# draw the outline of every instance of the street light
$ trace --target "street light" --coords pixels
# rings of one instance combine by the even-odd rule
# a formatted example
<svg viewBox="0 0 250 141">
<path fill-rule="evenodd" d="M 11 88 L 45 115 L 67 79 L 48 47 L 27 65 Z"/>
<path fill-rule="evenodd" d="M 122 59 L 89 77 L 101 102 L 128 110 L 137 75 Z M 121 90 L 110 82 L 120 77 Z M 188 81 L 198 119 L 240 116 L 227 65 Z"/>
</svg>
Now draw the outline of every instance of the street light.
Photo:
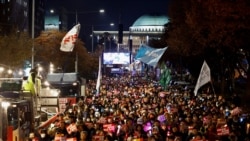
<svg viewBox="0 0 250 141">
<path fill-rule="evenodd" d="M 6 75 L 7 74 L 9 76 L 13 74 L 13 71 L 10 66 L 4 65 L 5 64 L 0 64 L 0 73 L 2 78 L 2 75 Z"/>
<path fill-rule="evenodd" d="M 102 13 L 100 14 L 105 13 L 105 10 L 104 9 L 100 9 L 97 11 L 77 11 L 77 10 L 74 12 L 66 12 L 70 14 L 75 14 L 75 18 L 76 22 L 75 24 L 78 24 L 78 15 L 80 14 L 84 14 L 97 13 Z"/>
</svg>

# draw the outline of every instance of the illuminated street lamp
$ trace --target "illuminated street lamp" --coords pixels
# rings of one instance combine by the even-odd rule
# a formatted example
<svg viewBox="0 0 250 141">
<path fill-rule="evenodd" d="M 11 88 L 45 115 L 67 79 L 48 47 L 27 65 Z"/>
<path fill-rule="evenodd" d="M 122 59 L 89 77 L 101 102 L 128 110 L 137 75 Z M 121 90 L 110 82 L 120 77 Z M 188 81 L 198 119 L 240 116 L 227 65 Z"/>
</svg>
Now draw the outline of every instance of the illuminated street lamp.
<svg viewBox="0 0 250 141">
<path fill-rule="evenodd" d="M 51 8 L 50 13 L 54 13 L 55 12 L 53 8 L 52 10 Z"/>
<path fill-rule="evenodd" d="M 7 70 L 9 71 L 7 71 L 9 75 L 13 73 L 14 72 L 10 69 Z"/>
<path fill-rule="evenodd" d="M 13 70 L 10 68 L 11 67 L 3 64 L 0 64 L 0 72 L 1 74 L 7 74 L 9 77 L 11 74 L 13 74 Z M 8 69 L 7 68 L 8 68 Z M 7 69 L 7 70 L 6 70 Z"/>
<path fill-rule="evenodd" d="M 1 73 L 5 70 L 4 67 L 0 67 L 0 73 Z"/>
<path fill-rule="evenodd" d="M 22 70 L 19 70 L 18 75 L 21 76 L 24 74 Z"/>
<path fill-rule="evenodd" d="M 51 62 L 49 68 L 49 73 L 53 73 L 54 71 L 54 66 Z"/>
</svg>

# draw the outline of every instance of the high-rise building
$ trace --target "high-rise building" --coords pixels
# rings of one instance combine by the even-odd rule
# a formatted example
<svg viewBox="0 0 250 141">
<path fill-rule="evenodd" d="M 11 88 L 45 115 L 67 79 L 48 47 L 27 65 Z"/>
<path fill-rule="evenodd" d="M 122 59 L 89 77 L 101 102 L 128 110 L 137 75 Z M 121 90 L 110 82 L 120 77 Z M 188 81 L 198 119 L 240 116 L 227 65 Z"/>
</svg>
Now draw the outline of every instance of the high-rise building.
<svg viewBox="0 0 250 141">
<path fill-rule="evenodd" d="M 0 0 L 0 34 L 5 35 L 10 33 L 11 32 L 18 32 L 20 31 L 29 32 L 31 36 L 32 28 L 32 18 L 33 6 L 32 2 L 35 1 L 34 14 L 35 12 L 34 25 L 34 34 L 36 38 L 44 28 L 44 6 L 45 1 L 43 0 Z"/>
</svg>

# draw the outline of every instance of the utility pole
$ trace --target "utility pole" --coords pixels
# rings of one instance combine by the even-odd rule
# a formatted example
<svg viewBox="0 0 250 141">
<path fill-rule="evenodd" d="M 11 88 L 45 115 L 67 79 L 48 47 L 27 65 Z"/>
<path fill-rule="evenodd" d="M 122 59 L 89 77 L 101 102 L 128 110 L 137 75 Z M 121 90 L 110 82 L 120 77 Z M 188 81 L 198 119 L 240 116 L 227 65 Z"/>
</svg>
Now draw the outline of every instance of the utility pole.
<svg viewBox="0 0 250 141">
<path fill-rule="evenodd" d="M 121 51 L 120 50 L 120 44 L 124 43 L 123 42 L 123 31 L 122 16 L 122 4 L 120 0 L 120 12 L 119 17 L 118 32 L 118 47 L 117 52 Z"/>
<path fill-rule="evenodd" d="M 91 53 L 93 53 L 94 49 L 94 26 L 92 24 L 91 30 L 92 34 L 91 32 L 92 36 L 92 43 L 91 46 L 92 44 Z"/>
<path fill-rule="evenodd" d="M 35 68 L 34 67 L 34 39 L 35 33 L 34 32 L 35 28 L 34 30 L 35 26 L 35 0 L 32 0 L 32 34 L 31 32 L 32 36 L 32 54 L 31 65 L 31 69 Z"/>
</svg>

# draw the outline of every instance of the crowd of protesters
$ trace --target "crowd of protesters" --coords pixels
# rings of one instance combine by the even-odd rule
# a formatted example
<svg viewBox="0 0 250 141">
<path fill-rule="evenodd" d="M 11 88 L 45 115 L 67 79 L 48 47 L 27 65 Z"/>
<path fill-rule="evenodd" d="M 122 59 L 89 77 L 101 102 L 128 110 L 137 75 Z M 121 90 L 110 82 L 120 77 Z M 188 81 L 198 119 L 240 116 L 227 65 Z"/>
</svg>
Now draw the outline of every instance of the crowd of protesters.
<svg viewBox="0 0 250 141">
<path fill-rule="evenodd" d="M 227 100 L 223 97 L 212 92 L 201 92 L 194 96 L 191 90 L 181 88 L 177 85 L 170 86 L 165 91 L 155 80 L 136 74 L 132 75 L 128 74 L 126 75 L 120 75 L 113 77 L 103 76 L 100 87 L 100 92 L 96 94 L 96 81 L 89 81 L 87 85 L 86 96 L 79 100 L 77 103 L 67 107 L 66 111 L 57 115 L 57 119 L 53 124 L 54 126 L 47 129 L 39 129 L 38 133 L 41 141 L 52 140 L 57 141 L 64 138 L 80 141 L 207 141 L 244 141 L 249 140 L 250 135 L 249 131 L 250 125 L 249 115 L 241 110 L 240 103 L 233 95 L 231 100 Z"/>
</svg>

